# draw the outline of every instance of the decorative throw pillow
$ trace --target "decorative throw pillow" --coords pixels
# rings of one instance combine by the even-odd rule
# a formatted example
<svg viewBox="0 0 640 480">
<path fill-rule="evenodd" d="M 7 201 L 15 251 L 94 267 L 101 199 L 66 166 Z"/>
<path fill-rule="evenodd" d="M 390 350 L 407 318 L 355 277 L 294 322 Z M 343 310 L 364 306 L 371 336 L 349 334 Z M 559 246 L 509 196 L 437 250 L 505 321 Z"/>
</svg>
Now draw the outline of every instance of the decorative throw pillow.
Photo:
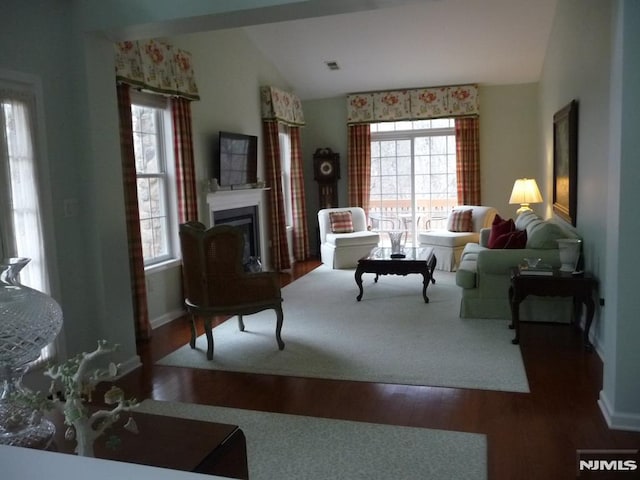
<svg viewBox="0 0 640 480">
<path fill-rule="evenodd" d="M 351 233 L 355 230 L 353 228 L 352 215 L 351 211 L 342 211 L 340 212 L 329 212 L 330 221 L 331 225 L 331 231 L 334 233 Z"/>
<path fill-rule="evenodd" d="M 466 210 L 455 210 L 451 212 L 449 216 L 448 221 L 447 229 L 452 232 L 472 232 L 472 209 Z"/>
<path fill-rule="evenodd" d="M 501 218 L 499 214 L 496 214 L 492 223 L 491 230 L 488 241 L 488 248 L 492 249 L 497 248 L 505 248 L 503 244 L 507 239 L 502 239 L 498 244 L 498 239 L 504 235 L 509 233 L 515 231 L 515 224 L 513 219 L 505 219 Z"/>
<path fill-rule="evenodd" d="M 515 230 L 502 234 L 497 237 L 494 242 L 495 246 L 489 248 L 504 249 L 520 249 L 525 248 L 527 240 L 527 235 L 526 230 Z"/>
</svg>

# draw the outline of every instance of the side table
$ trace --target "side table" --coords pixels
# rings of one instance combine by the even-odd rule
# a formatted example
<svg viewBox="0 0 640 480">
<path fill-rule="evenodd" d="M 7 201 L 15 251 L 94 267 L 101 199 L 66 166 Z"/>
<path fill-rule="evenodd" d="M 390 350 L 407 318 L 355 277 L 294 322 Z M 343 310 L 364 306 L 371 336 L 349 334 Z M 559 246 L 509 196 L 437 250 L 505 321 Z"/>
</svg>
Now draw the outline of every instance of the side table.
<svg viewBox="0 0 640 480">
<path fill-rule="evenodd" d="M 585 350 L 592 351 L 593 347 L 589 339 L 589 333 L 595 310 L 595 303 L 593 299 L 593 292 L 597 285 L 597 281 L 588 273 L 583 273 L 579 275 L 575 275 L 570 272 L 554 270 L 551 275 L 540 275 L 522 274 L 519 268 L 515 267 L 511 271 L 511 285 L 509 289 L 509 300 L 511 308 L 512 320 L 510 328 L 515 329 L 515 336 L 511 343 L 518 344 L 520 331 L 519 305 L 528 295 L 573 297 L 574 309 L 572 323 L 577 322 L 579 318 L 581 304 L 586 305 L 586 319 L 583 338 Z"/>
<path fill-rule="evenodd" d="M 249 479 L 245 436 L 241 429 L 234 425 L 221 424 L 160 415 L 149 414 L 133 411 L 129 414 L 136 420 L 139 430 L 139 434 L 134 434 L 121 427 L 130 415 L 123 414 L 115 427 L 110 430 L 119 438 L 120 444 L 116 449 L 107 448 L 106 441 L 110 434 L 102 435 L 94 444 L 96 458 L 106 459 L 184 471 L 188 471 L 239 479 Z M 50 450 L 62 453 L 73 453 L 75 442 L 66 440 L 64 433 L 66 429 L 63 416 L 57 411 L 52 411 L 47 416 L 56 426 L 55 436 Z"/>
</svg>

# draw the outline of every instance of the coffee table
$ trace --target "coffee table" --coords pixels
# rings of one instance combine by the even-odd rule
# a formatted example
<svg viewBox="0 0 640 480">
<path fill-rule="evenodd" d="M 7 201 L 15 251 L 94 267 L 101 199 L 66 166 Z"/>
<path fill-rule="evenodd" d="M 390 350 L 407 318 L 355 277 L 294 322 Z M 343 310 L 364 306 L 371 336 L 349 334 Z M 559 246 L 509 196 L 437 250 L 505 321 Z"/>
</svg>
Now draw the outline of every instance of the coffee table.
<svg viewBox="0 0 640 480">
<path fill-rule="evenodd" d="M 431 247 L 408 247 L 404 249 L 405 258 L 391 258 L 391 248 L 380 247 L 376 247 L 367 255 L 359 260 L 355 274 L 355 280 L 359 290 L 357 301 L 361 301 L 363 295 L 362 276 L 365 273 L 376 273 L 375 282 L 377 282 L 380 275 L 395 275 L 422 274 L 423 278 L 423 298 L 426 303 L 430 303 L 426 293 L 429 282 L 435 283 L 433 276 L 437 260 Z"/>
<path fill-rule="evenodd" d="M 146 414 L 133 411 L 132 414 L 139 428 L 139 433 L 135 434 L 123 429 L 122 424 L 129 418 L 129 413 L 123 413 L 118 423 L 95 442 L 95 457 L 105 459 L 185 471 L 215 475 L 233 478 L 248 479 L 248 470 L 245 437 L 241 429 L 236 426 L 158 415 Z M 75 442 L 64 439 L 65 427 L 61 413 L 51 412 L 48 416 L 56 426 L 56 432 L 50 450 L 66 453 L 73 453 Z M 112 432 L 122 443 L 115 449 L 106 447 L 106 440 Z"/>
</svg>

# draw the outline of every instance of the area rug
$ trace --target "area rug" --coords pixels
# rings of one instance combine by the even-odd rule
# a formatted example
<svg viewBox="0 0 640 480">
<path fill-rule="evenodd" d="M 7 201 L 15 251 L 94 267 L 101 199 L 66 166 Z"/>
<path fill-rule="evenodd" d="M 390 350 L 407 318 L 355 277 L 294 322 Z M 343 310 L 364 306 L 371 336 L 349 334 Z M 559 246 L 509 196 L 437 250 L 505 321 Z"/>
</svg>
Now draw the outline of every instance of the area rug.
<svg viewBox="0 0 640 480">
<path fill-rule="evenodd" d="M 431 302 L 425 303 L 422 298 L 422 279 L 421 275 L 383 276 L 376 283 L 372 274 L 363 275 L 364 295 L 361 302 L 355 301 L 358 291 L 352 270 L 334 270 L 321 266 L 283 288 L 284 323 L 282 337 L 286 345 L 284 350 L 278 351 L 275 338 L 275 314 L 272 310 L 244 317 L 246 332 L 239 332 L 235 317 L 213 329 L 215 345 L 213 361 L 206 360 L 206 339 L 204 335 L 197 339 L 195 350 L 186 345 L 160 360 L 161 365 L 243 372 L 385 383 L 524 392 L 530 392 L 519 347 L 510 343 L 514 332 L 508 328 L 509 320 L 459 319 L 460 289 L 454 283 L 454 273 L 435 271 L 436 284 L 430 284 L 426 292 Z"/>
<path fill-rule="evenodd" d="M 138 410 L 147 413 L 237 425 L 246 436 L 249 476 L 252 480 L 295 479 L 319 480 L 332 479 L 447 479 L 485 479 L 487 475 L 487 443 L 485 435 L 468 433 L 327 419 L 190 404 L 144 400 Z"/>
</svg>

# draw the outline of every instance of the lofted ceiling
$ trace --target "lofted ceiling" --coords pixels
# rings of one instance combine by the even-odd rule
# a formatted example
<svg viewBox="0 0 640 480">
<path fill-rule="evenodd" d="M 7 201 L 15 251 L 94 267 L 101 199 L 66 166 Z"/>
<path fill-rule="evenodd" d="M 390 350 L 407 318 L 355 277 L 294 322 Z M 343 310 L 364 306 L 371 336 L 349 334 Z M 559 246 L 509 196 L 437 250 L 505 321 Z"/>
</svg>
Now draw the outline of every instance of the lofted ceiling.
<svg viewBox="0 0 640 480">
<path fill-rule="evenodd" d="M 360 11 L 304 18 L 242 27 L 254 44 L 275 66 L 302 100 L 326 98 L 363 91 L 470 83 L 489 85 L 527 83 L 539 80 L 558 0 L 434 0 L 370 2 L 370 7 Z M 339 70 L 330 70 L 325 62 L 337 62 Z"/>
</svg>

